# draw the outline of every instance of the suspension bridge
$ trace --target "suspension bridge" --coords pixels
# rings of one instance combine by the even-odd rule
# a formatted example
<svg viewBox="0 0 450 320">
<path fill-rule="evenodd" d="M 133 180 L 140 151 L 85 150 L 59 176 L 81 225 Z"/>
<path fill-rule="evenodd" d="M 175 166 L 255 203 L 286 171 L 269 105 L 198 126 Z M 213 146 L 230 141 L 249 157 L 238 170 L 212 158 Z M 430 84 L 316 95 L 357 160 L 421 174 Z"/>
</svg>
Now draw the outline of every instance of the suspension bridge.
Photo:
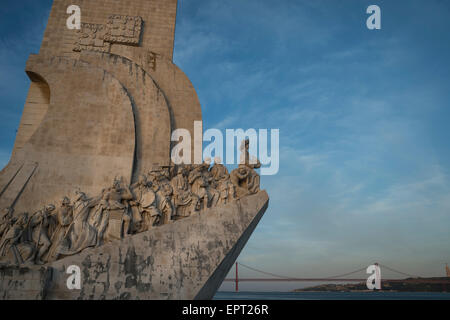
<svg viewBox="0 0 450 320">
<path fill-rule="evenodd" d="M 235 282 L 235 291 L 239 291 L 239 282 L 366 282 L 368 277 L 362 278 L 349 278 L 348 276 L 362 272 L 366 273 L 367 267 L 364 267 L 347 273 L 324 277 L 304 278 L 298 278 L 275 274 L 273 273 L 264 271 L 238 262 L 235 263 L 235 278 L 226 278 L 223 282 Z M 446 283 L 450 284 L 450 276 L 446 282 L 441 279 L 426 278 L 396 270 L 396 269 L 378 263 L 374 263 L 377 265 L 383 270 L 388 270 L 396 274 L 398 274 L 408 278 L 413 278 L 414 283 L 432 283 L 430 282 Z M 239 278 L 239 266 L 266 276 L 270 276 L 270 278 Z M 385 281 L 394 282 L 401 282 L 405 280 L 405 278 L 399 279 L 383 279 L 382 277 L 381 282 Z"/>
</svg>

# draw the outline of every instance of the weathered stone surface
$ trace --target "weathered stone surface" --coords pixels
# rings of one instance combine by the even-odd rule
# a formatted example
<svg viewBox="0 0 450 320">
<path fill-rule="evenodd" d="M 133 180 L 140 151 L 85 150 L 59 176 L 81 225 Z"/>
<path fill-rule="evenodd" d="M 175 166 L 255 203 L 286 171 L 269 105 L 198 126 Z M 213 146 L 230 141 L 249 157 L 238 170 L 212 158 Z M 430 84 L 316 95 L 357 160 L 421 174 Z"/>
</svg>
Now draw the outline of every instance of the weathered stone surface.
<svg viewBox="0 0 450 320">
<path fill-rule="evenodd" d="M 169 59 L 159 54 L 141 47 L 130 47 L 128 51 L 121 54 L 142 66 L 153 78 L 168 97 L 173 115 L 172 125 L 173 129 L 182 128 L 188 130 L 194 138 L 194 121 L 202 121 L 202 112 L 198 96 L 194 87 L 189 79 L 183 71 Z M 197 137 L 201 143 L 202 136 L 197 134 Z"/>
<path fill-rule="evenodd" d="M 79 0 L 75 3 L 81 8 L 82 14 L 82 23 L 101 24 L 106 26 L 110 21 L 111 15 L 117 15 L 142 18 L 143 24 L 140 46 L 164 56 L 168 59 L 172 60 L 174 44 L 175 24 L 177 9 L 177 0 Z M 66 12 L 69 6 L 75 4 L 72 0 L 54 0 L 52 8 L 44 35 L 40 53 L 51 56 L 66 56 L 74 59 L 78 53 L 73 51 L 74 44 L 78 39 L 79 35 L 77 30 L 71 30 L 66 27 L 66 21 L 68 16 Z M 119 55 L 126 56 L 123 52 L 130 50 L 130 43 L 113 43 L 111 47 L 111 52 Z"/>
<path fill-rule="evenodd" d="M 27 65 L 27 71 L 37 77 L 45 79 L 49 86 L 52 98 L 47 112 L 39 126 L 24 147 L 15 153 L 10 162 L 22 164 L 29 160 L 38 164 L 32 178 L 20 180 L 21 186 L 16 188 L 17 193 L 9 198 L 17 198 L 15 205 L 16 211 L 34 212 L 46 204 L 54 202 L 69 193 L 77 186 L 88 192 L 99 192 L 115 175 L 123 176 L 127 181 L 131 181 L 134 160 L 135 144 L 135 127 L 132 102 L 126 90 L 118 80 L 104 70 L 86 63 L 64 58 L 45 59 L 34 56 Z M 1 202 L 20 176 L 20 172 L 0 198 Z"/>
<path fill-rule="evenodd" d="M 153 79 L 164 94 L 169 103 L 171 122 L 170 120 L 172 131 L 179 128 L 186 129 L 190 132 L 192 137 L 194 137 L 194 121 L 202 121 L 202 112 L 199 99 L 195 89 L 190 80 L 182 70 L 169 59 L 162 55 L 154 52 L 142 47 L 128 47 L 126 51 L 116 52 L 110 54 L 101 54 L 101 60 L 112 60 L 117 61 L 117 55 L 122 55 L 121 61 L 125 64 L 127 60 L 135 63 L 145 70 L 148 75 Z M 89 62 L 94 65 L 98 65 L 95 60 L 100 54 L 85 51 L 80 56 L 80 60 Z M 201 144 L 202 139 L 202 133 L 197 133 L 196 137 Z M 193 143 L 191 152 L 193 160 L 194 154 Z M 101 62 L 98 66 L 103 66 L 105 62 Z M 110 71 L 114 74 L 114 71 Z"/>
<path fill-rule="evenodd" d="M 24 267 L 4 266 L 0 266 L 0 300 L 41 300 L 46 298 L 46 294 L 52 275 L 52 269 L 48 267 Z"/>
<path fill-rule="evenodd" d="M 28 294 L 27 289 L 30 285 L 34 295 L 27 298 L 64 299 L 211 299 L 235 261 L 268 206 L 268 196 L 264 190 L 256 194 L 244 197 L 227 205 L 209 209 L 201 213 L 196 213 L 187 218 L 100 247 L 86 250 L 79 255 L 66 258 L 46 265 L 45 270 L 52 270 L 50 281 L 43 282 L 49 287 L 39 287 L 31 280 L 36 278 L 37 271 L 19 273 L 19 268 L 0 269 L 2 276 L 0 294 L 5 299 L 15 299 Z M 67 276 L 66 271 L 71 264 L 81 267 L 81 290 L 69 290 L 66 285 Z M 4 292 L 13 288 L 14 292 Z"/>
<path fill-rule="evenodd" d="M 101 68 L 115 76 L 127 89 L 129 94 L 133 97 L 136 132 L 136 161 L 134 169 L 134 176 L 137 177 L 142 174 L 147 174 L 154 164 L 165 165 L 170 165 L 170 138 L 172 126 L 171 121 L 171 114 L 173 114 L 169 98 L 165 96 L 164 91 L 160 89 L 158 84 L 149 73 L 144 70 L 141 66 L 126 58 L 111 54 L 104 54 L 93 52 L 86 52 L 81 55 L 80 59 Z"/>
<path fill-rule="evenodd" d="M 24 185 L 26 185 L 33 175 L 37 167 L 37 163 L 32 161 L 27 160 L 27 161 L 20 162 L 21 165 L 11 166 L 10 170 L 5 170 L 5 177 L 10 179 L 4 179 L 8 182 L 5 184 L 1 193 L 0 202 L 0 208 L 15 207 L 17 200 L 23 189 Z"/>
</svg>

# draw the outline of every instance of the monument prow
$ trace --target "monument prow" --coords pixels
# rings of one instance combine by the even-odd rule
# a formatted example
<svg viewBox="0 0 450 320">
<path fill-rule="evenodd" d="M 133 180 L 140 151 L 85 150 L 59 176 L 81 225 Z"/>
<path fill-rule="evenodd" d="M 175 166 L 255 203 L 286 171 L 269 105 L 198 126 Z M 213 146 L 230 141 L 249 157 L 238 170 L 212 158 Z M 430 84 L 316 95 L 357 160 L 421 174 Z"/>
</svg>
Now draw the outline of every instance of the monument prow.
<svg viewBox="0 0 450 320">
<path fill-rule="evenodd" d="M 200 213 L 196 213 L 187 218 L 118 241 L 114 241 L 101 247 L 88 249 L 79 254 L 41 266 L 24 267 L 6 266 L 0 268 L 2 286 L 0 290 L 0 298 L 5 299 L 211 299 L 214 295 L 240 253 L 268 206 L 268 195 L 264 190 L 258 193 L 241 198 L 227 205 L 212 208 Z M 79 266 L 81 270 L 81 290 L 69 290 L 66 283 L 68 276 L 66 269 L 72 265 Z"/>
</svg>

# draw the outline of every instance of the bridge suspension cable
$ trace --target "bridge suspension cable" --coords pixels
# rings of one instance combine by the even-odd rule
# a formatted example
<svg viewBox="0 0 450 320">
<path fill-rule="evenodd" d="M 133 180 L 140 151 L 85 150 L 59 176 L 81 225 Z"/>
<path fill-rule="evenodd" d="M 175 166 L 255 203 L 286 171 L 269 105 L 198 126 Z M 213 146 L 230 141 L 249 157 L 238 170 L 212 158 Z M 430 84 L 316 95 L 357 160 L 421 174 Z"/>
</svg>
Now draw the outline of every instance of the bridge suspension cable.
<svg viewBox="0 0 450 320">
<path fill-rule="evenodd" d="M 262 274 L 273 276 L 278 278 L 289 279 L 295 279 L 295 277 L 291 277 L 287 276 L 279 275 L 264 271 L 248 266 L 239 262 L 237 263 L 242 266 L 253 271 L 258 272 Z M 366 267 L 359 269 L 348 273 L 337 275 L 329 277 L 325 277 L 330 279 L 343 277 L 345 276 L 366 270 Z"/>
<path fill-rule="evenodd" d="M 279 278 L 289 279 L 293 277 L 282 276 L 267 272 L 254 268 L 238 262 L 239 265 L 246 268 L 263 274 L 273 276 Z"/>
<path fill-rule="evenodd" d="M 363 268 L 347 273 L 334 276 L 327 277 L 325 277 L 330 279 L 337 278 L 338 278 L 353 274 L 363 271 L 364 271 L 368 268 L 367 267 L 363 267 Z"/>
<path fill-rule="evenodd" d="M 385 265 L 379 264 L 380 266 L 381 267 L 389 270 L 396 273 L 401 274 L 406 276 L 415 278 L 419 278 L 419 276 L 415 275 L 413 275 L 399 271 L 389 267 Z"/>
<path fill-rule="evenodd" d="M 286 279 L 297 279 L 294 277 L 292 277 L 281 275 L 276 274 L 264 271 L 238 262 L 239 265 L 250 270 L 266 275 L 272 276 L 277 278 Z M 327 277 L 324 278 L 328 279 L 337 279 L 343 277 L 360 272 L 365 271 L 368 267 L 364 267 L 357 270 L 343 274 L 336 275 Z M 413 275 L 399 271 L 397 270 L 384 265 L 379 264 L 380 266 L 381 267 L 396 273 L 415 278 L 420 276 Z"/>
</svg>

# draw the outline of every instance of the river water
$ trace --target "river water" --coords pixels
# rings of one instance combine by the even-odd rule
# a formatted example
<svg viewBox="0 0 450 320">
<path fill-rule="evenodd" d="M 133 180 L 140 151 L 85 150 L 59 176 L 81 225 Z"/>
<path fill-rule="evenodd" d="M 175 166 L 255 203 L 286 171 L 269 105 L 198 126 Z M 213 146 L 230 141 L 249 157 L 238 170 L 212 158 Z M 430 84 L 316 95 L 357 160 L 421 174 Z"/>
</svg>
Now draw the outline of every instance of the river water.
<svg viewBox="0 0 450 320">
<path fill-rule="evenodd" d="M 219 292 L 215 295 L 214 300 L 450 300 L 450 293 L 446 292 L 441 293 L 435 292 L 236 292 Z"/>
</svg>

